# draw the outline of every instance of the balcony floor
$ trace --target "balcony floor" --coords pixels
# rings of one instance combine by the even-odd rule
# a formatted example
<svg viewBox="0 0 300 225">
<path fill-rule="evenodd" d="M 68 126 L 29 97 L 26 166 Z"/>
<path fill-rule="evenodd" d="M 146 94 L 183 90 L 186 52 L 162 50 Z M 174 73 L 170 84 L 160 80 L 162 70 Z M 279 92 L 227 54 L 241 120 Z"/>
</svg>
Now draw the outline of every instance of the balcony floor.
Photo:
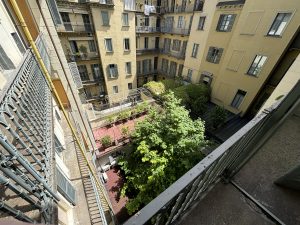
<svg viewBox="0 0 300 225">
<path fill-rule="evenodd" d="M 254 156 L 249 161 L 233 179 L 236 183 L 277 217 L 286 224 L 292 224 L 290 225 L 300 224 L 300 192 L 278 186 L 272 183 L 300 163 L 300 106 L 298 108 L 282 125 Z M 257 207 L 231 184 L 226 184 L 218 183 L 205 198 L 192 209 L 190 213 L 179 223 L 183 225 L 187 224 L 191 225 L 202 224 L 241 224 L 245 225 L 256 224 L 274 224 Z"/>
</svg>

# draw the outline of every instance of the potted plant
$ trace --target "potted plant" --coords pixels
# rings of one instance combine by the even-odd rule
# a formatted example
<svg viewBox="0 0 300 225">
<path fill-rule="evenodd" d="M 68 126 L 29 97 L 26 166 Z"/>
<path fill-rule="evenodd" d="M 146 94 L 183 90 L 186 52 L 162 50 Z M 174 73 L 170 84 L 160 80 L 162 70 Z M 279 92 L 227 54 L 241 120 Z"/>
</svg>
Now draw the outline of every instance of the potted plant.
<svg viewBox="0 0 300 225">
<path fill-rule="evenodd" d="M 107 119 L 107 122 L 109 126 L 112 126 L 116 119 L 115 117 L 111 115 L 111 117 L 110 115 Z"/>
<path fill-rule="evenodd" d="M 80 52 L 83 54 L 84 58 L 87 58 L 87 47 L 83 45 L 82 44 L 79 48 Z"/>
<path fill-rule="evenodd" d="M 112 145 L 112 141 L 111 136 L 107 135 L 101 138 L 101 143 L 104 148 L 106 148 Z"/>
<path fill-rule="evenodd" d="M 129 134 L 129 127 L 127 126 L 123 126 L 121 129 L 121 133 L 124 138 L 126 138 Z"/>
</svg>

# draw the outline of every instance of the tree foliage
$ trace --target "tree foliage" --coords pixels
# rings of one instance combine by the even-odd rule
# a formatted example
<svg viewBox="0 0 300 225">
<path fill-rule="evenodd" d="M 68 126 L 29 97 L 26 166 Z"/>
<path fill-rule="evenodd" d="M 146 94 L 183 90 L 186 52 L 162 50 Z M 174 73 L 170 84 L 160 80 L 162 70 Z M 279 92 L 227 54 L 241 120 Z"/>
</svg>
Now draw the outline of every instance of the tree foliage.
<svg viewBox="0 0 300 225">
<path fill-rule="evenodd" d="M 227 114 L 226 110 L 223 107 L 217 106 L 212 110 L 210 117 L 211 116 L 212 125 L 214 128 L 218 128 L 220 126 L 225 122 L 227 118 Z"/>
<path fill-rule="evenodd" d="M 180 100 L 176 99 L 172 91 L 164 96 L 165 101 L 161 112 L 151 110 L 147 118 L 142 122 L 138 123 L 132 136 L 133 152 L 119 161 L 119 164 L 124 171 L 126 176 L 126 181 L 121 193 L 128 196 L 129 200 L 126 206 L 129 213 L 133 213 L 141 207 L 149 202 L 174 182 L 188 170 L 201 160 L 203 156 L 201 150 L 206 144 L 204 137 L 204 123 L 200 120 L 193 121 L 189 116 L 189 112 L 180 104 Z"/>
</svg>

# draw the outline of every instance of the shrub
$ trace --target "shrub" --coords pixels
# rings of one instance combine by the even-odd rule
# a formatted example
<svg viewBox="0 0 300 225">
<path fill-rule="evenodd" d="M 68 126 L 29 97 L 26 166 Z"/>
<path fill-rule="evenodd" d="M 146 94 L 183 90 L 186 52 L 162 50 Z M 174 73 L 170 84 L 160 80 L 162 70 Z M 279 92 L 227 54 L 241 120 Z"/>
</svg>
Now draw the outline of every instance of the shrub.
<svg viewBox="0 0 300 225">
<path fill-rule="evenodd" d="M 216 106 L 212 111 L 210 116 L 211 118 L 212 125 L 214 128 L 218 128 L 219 127 L 226 121 L 227 117 L 227 113 L 225 109 L 223 108 L 225 107 Z"/>
<path fill-rule="evenodd" d="M 124 120 L 126 119 L 131 115 L 127 113 L 129 112 L 124 111 L 122 113 L 121 111 L 118 115 L 118 119 L 120 120 Z"/>
<path fill-rule="evenodd" d="M 154 95 L 159 95 L 165 92 L 165 87 L 163 83 L 161 82 L 151 81 L 147 83 L 143 86 L 146 88 Z"/>
<path fill-rule="evenodd" d="M 110 116 L 107 118 L 107 122 L 110 124 L 114 123 L 116 118 L 114 116 Z"/>
<path fill-rule="evenodd" d="M 101 143 L 103 147 L 107 147 L 111 145 L 112 144 L 112 140 L 111 136 L 107 135 L 101 138 Z"/>
<path fill-rule="evenodd" d="M 121 128 L 121 132 L 123 136 L 123 137 L 127 137 L 129 133 L 129 127 L 128 126 L 124 126 Z"/>
<path fill-rule="evenodd" d="M 166 91 L 170 89 L 172 90 L 180 86 L 182 86 L 180 81 L 172 79 L 165 79 L 167 80 L 163 80 L 160 82 L 164 85 L 165 91 Z"/>
</svg>

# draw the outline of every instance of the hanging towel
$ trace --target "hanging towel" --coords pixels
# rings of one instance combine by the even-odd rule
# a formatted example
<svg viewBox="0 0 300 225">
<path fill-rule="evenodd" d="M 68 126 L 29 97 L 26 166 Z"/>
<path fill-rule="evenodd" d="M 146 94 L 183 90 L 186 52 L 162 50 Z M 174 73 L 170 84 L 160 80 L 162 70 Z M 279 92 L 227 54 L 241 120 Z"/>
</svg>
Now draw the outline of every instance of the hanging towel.
<svg viewBox="0 0 300 225">
<path fill-rule="evenodd" d="M 144 14 L 148 16 L 150 15 L 151 6 L 149 5 L 144 5 Z"/>
</svg>

